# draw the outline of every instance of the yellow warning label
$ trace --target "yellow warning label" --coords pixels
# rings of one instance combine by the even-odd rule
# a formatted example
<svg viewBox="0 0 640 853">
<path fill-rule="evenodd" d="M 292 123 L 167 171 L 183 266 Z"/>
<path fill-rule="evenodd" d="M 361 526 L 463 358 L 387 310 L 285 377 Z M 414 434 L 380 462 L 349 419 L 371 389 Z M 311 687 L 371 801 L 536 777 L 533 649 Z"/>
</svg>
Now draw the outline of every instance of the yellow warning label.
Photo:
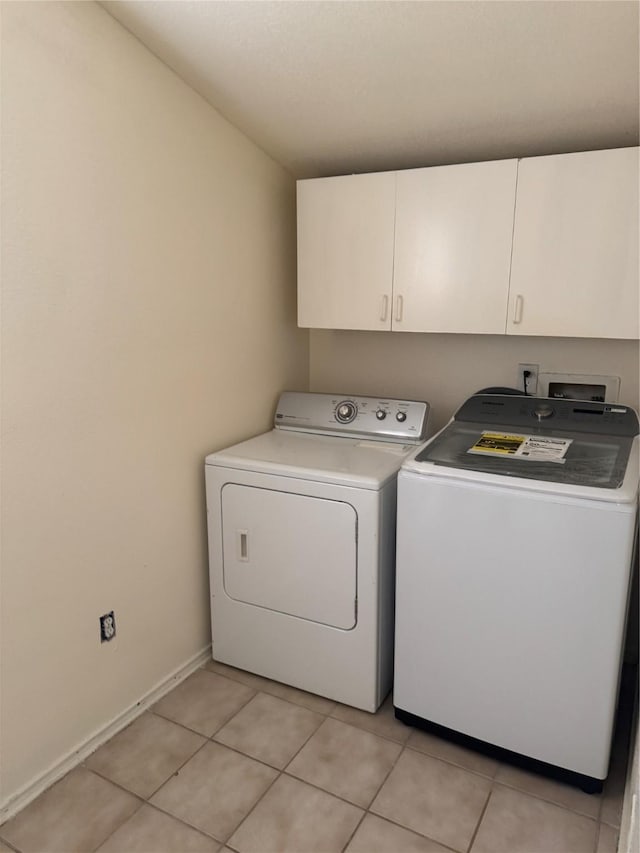
<svg viewBox="0 0 640 853">
<path fill-rule="evenodd" d="M 573 440 L 548 436 L 519 435 L 488 432 L 483 432 L 473 445 L 467 452 L 473 454 L 516 457 L 520 460 L 534 462 L 538 461 L 564 464 L 567 452 Z"/>
<path fill-rule="evenodd" d="M 516 454 L 517 452 L 526 441 L 528 436 L 484 432 L 474 445 L 470 448 L 470 452 L 512 455 Z"/>
</svg>

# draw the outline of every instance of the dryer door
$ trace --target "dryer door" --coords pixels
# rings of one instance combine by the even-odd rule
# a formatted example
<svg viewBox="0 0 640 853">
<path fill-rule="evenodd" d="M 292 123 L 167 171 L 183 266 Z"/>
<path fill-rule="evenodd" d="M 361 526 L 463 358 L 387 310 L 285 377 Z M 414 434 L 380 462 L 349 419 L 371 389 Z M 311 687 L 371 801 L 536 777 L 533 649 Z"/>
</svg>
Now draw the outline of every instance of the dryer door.
<svg viewBox="0 0 640 853">
<path fill-rule="evenodd" d="M 223 577 L 225 594 L 236 600 L 289 615 L 343 629 L 351 629 L 356 625 L 357 515 L 354 507 L 345 502 L 236 484 L 225 484 L 222 490 Z"/>
</svg>

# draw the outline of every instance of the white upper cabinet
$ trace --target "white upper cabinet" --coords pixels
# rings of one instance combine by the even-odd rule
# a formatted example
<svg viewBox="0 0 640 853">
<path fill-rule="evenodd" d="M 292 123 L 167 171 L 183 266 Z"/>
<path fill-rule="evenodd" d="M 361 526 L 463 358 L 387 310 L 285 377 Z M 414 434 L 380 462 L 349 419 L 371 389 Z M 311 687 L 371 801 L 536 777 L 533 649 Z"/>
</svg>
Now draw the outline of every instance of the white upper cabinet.
<svg viewBox="0 0 640 853">
<path fill-rule="evenodd" d="M 485 333 L 504 334 L 509 288 L 509 275 L 516 187 L 517 159 L 418 169 L 397 172 L 394 278 L 394 303 L 392 327 L 396 331 Z"/>
<path fill-rule="evenodd" d="M 298 325 L 304 327 L 372 330 L 391 329 L 393 258 L 396 177 L 394 171 L 297 181 L 298 261 Z"/>
<path fill-rule="evenodd" d="M 509 306 L 507 334 L 615 338 L 637 338 L 639 330 L 638 201 L 638 148 L 627 148 L 522 159 L 519 164 Z"/>
<path fill-rule="evenodd" d="M 638 339 L 639 331 L 638 197 L 639 193 L 638 148 L 628 148 L 568 154 L 298 181 L 298 324 L 305 327 L 420 332 L 471 333 Z"/>
</svg>

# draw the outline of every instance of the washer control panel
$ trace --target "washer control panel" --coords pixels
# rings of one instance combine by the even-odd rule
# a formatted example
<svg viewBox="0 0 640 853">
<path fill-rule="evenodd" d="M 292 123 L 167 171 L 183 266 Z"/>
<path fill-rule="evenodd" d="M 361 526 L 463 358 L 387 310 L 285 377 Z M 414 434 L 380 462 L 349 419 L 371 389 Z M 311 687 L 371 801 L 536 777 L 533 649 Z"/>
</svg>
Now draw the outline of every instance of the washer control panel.
<svg viewBox="0 0 640 853">
<path fill-rule="evenodd" d="M 278 402 L 274 422 L 275 426 L 279 428 L 327 434 L 332 434 L 408 443 L 419 443 L 426 438 L 429 404 L 424 402 L 371 397 L 324 394 L 309 392 L 283 392 Z"/>
<path fill-rule="evenodd" d="M 455 414 L 455 421 L 516 426 L 522 430 L 532 426 L 539 429 L 580 433 L 592 433 L 604 435 L 633 437 L 639 433 L 640 428 L 636 412 L 628 406 L 592 401 L 580 401 L 512 395 L 480 394 L 470 397 Z"/>
</svg>

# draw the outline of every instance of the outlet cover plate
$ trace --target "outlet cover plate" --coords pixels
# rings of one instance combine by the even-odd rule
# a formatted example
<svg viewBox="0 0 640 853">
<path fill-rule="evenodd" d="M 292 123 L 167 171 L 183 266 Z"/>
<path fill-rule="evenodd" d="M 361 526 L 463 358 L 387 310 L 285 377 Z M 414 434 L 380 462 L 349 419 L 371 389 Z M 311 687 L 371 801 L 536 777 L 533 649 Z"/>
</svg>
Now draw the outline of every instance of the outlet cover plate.
<svg viewBox="0 0 640 853">
<path fill-rule="evenodd" d="M 114 611 L 112 611 L 100 617 L 100 638 L 102 643 L 111 641 L 116 636 L 116 627 Z"/>
</svg>

